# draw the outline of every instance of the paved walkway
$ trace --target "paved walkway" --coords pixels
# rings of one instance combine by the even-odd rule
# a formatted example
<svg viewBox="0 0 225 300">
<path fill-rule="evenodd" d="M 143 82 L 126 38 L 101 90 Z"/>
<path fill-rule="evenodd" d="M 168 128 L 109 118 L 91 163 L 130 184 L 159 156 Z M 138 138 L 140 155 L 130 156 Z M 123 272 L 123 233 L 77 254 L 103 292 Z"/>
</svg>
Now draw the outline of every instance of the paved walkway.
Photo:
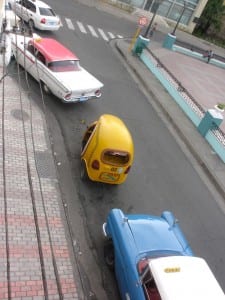
<svg viewBox="0 0 225 300">
<path fill-rule="evenodd" d="M 225 74 L 225 69 L 220 68 L 184 54 L 162 48 L 162 45 L 153 41 L 152 44 L 150 43 L 149 47 L 162 63 L 181 83 L 184 88 L 189 92 L 205 111 L 213 108 L 218 103 L 225 103 L 225 86 L 224 82 Z M 225 133 L 225 121 L 223 121 L 220 127 Z"/>
<path fill-rule="evenodd" d="M 29 94 L 21 91 L 11 76 L 5 76 L 0 85 L 1 98 L 0 96 L 1 109 L 0 154 L 1 158 L 0 165 L 0 283 L 0 299 L 30 299 L 78 299 L 78 295 L 73 272 L 68 243 L 60 210 L 60 199 L 55 168 L 47 133 L 44 115 L 29 98 Z M 0 79 L 3 75 L 3 68 L 0 68 Z"/>
</svg>

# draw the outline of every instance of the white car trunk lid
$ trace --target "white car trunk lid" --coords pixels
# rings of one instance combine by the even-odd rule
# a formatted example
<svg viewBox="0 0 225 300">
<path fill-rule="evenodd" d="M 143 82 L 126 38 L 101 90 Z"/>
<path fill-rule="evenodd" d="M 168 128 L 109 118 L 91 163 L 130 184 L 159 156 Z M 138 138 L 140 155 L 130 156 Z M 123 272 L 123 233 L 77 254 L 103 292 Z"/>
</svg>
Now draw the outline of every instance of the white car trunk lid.
<svg viewBox="0 0 225 300">
<path fill-rule="evenodd" d="M 78 71 L 68 72 L 54 72 L 54 76 L 61 82 L 70 90 L 73 92 L 75 91 L 77 94 L 78 90 L 78 86 L 79 88 L 79 92 L 82 93 L 82 92 L 89 93 L 103 87 L 103 84 L 97 79 L 88 72 L 81 67 L 82 68 Z"/>
</svg>

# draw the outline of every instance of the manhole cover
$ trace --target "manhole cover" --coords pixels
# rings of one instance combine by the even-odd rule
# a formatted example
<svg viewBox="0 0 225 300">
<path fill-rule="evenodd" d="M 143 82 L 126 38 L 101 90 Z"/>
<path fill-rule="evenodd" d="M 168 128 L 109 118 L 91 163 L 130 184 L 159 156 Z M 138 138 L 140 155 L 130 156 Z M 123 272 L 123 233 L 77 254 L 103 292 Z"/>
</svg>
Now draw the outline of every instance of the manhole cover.
<svg viewBox="0 0 225 300">
<path fill-rule="evenodd" d="M 19 120 L 22 120 L 27 121 L 29 118 L 29 116 L 25 111 L 21 110 L 12 110 L 11 113 L 13 117 Z"/>
</svg>

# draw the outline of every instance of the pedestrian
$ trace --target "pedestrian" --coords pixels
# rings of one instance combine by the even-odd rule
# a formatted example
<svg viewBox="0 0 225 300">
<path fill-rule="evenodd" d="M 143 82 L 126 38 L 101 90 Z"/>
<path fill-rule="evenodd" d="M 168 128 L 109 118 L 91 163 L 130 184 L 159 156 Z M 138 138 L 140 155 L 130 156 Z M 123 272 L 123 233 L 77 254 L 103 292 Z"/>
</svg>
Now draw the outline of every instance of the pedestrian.
<svg viewBox="0 0 225 300">
<path fill-rule="evenodd" d="M 210 49 L 208 52 L 207 62 L 208 64 L 213 56 L 213 51 Z"/>
<path fill-rule="evenodd" d="M 207 50 L 205 54 L 202 55 L 204 56 L 202 57 L 207 58 L 207 63 L 209 63 L 214 54 L 212 50 L 210 49 L 211 50 Z"/>
<path fill-rule="evenodd" d="M 151 38 L 156 30 L 157 24 L 158 23 L 154 23 L 154 24 L 149 33 L 149 35 Z"/>
</svg>

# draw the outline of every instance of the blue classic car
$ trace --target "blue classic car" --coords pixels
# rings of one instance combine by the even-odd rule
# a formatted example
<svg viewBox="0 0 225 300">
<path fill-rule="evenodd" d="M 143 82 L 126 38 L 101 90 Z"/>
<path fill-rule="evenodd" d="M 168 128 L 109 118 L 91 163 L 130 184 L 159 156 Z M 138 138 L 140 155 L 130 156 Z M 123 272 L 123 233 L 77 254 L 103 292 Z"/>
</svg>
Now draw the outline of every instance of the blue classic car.
<svg viewBox="0 0 225 300">
<path fill-rule="evenodd" d="M 104 250 L 105 261 L 110 268 L 114 270 L 119 287 L 121 298 L 125 300 L 138 300 L 149 299 L 158 300 L 211 299 L 225 299 L 224 294 L 216 279 L 203 258 L 194 257 L 193 253 L 173 214 L 167 211 L 163 212 L 160 217 L 151 215 L 126 215 L 119 209 L 112 209 L 108 215 L 106 223 L 103 224 L 103 232 L 106 238 Z M 209 284 L 210 289 L 206 288 Z"/>
</svg>

